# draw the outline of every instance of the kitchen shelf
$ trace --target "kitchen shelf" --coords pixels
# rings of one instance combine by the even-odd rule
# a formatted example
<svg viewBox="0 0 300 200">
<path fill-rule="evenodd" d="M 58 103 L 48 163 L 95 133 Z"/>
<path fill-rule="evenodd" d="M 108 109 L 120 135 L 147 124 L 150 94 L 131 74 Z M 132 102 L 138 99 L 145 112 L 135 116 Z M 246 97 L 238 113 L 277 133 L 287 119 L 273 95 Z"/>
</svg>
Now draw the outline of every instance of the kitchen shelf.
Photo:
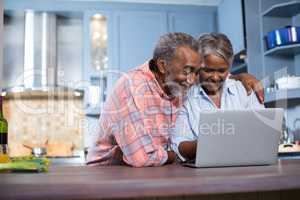
<svg viewBox="0 0 300 200">
<path fill-rule="evenodd" d="M 265 103 L 269 103 L 278 101 L 294 99 L 300 99 L 300 88 L 296 88 L 298 89 L 283 89 L 277 90 L 273 92 L 269 92 L 265 94 Z"/>
<path fill-rule="evenodd" d="M 232 62 L 232 67 L 230 68 L 230 72 L 233 74 L 237 74 L 243 72 L 247 72 L 247 64 L 245 58 L 246 60 L 246 57 L 247 53 L 245 49 L 242 50 L 234 55 L 233 64 Z"/>
<path fill-rule="evenodd" d="M 83 99 L 84 93 L 84 91 L 80 89 L 69 88 L 65 87 L 49 87 L 31 88 L 17 87 L 14 87 L 10 88 L 4 88 L 1 95 L 5 97 L 3 98 L 10 99 L 47 99 L 51 98 L 68 99 Z"/>
<path fill-rule="evenodd" d="M 287 154 L 295 154 L 299 156 L 300 156 L 300 145 L 294 144 L 281 144 L 279 145 L 279 149 L 278 153 L 282 155 Z"/>
<path fill-rule="evenodd" d="M 273 6 L 272 6 L 264 12 L 262 14 L 263 17 L 267 16 L 274 17 L 292 17 L 300 13 L 300 2 L 298 1 L 294 1 L 290 2 L 277 4 Z"/>
<path fill-rule="evenodd" d="M 265 56 L 272 55 L 281 55 L 285 56 L 289 55 L 300 54 L 300 44 L 298 43 L 296 44 L 295 44 L 283 46 L 276 47 L 265 52 L 264 54 Z"/>
<path fill-rule="evenodd" d="M 247 64 L 246 63 L 242 63 L 242 64 L 236 66 L 232 66 L 230 71 L 232 72 L 230 73 L 233 73 L 243 70 L 243 71 L 247 71 Z"/>
</svg>

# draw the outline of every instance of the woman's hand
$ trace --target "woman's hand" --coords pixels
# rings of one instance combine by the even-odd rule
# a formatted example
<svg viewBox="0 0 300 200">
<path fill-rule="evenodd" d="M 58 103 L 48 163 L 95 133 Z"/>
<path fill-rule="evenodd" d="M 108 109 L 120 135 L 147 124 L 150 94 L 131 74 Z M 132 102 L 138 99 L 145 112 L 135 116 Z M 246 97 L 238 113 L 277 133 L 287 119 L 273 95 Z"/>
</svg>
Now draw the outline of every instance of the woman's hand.
<svg viewBox="0 0 300 200">
<path fill-rule="evenodd" d="M 196 158 L 197 142 L 197 140 L 193 140 L 195 141 L 184 141 L 180 143 L 178 149 L 179 149 L 179 153 L 186 159 L 188 160 L 192 160 Z"/>
<path fill-rule="evenodd" d="M 230 75 L 230 78 L 233 79 L 240 81 L 241 81 L 244 86 L 246 90 L 248 95 L 250 95 L 253 90 L 255 92 L 257 97 L 262 105 L 264 102 L 264 88 L 261 82 L 254 77 L 253 75 L 246 73 L 239 73 L 241 74 L 234 75 Z"/>
</svg>

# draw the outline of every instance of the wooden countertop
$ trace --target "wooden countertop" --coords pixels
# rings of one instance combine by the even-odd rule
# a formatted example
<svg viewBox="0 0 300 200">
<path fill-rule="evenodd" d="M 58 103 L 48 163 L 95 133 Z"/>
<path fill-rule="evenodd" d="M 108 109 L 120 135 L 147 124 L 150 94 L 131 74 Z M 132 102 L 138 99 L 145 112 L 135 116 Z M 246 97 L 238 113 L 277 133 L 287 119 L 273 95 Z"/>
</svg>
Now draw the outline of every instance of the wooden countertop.
<svg viewBox="0 0 300 200">
<path fill-rule="evenodd" d="M 48 173 L 33 174 L 23 173 L 12 173 L 0 174 L 0 189 L 1 199 L 20 199 L 24 200 L 29 199 L 33 200 L 36 199 L 87 199 L 116 198 L 125 197 L 129 198 L 148 197 L 154 196 L 158 197 L 173 196 L 198 195 L 219 194 L 283 190 L 296 189 L 300 189 L 300 160 L 279 160 L 278 165 L 268 166 L 236 167 L 216 168 L 189 168 L 174 164 L 162 167 L 142 168 L 134 168 L 123 166 L 94 167 L 90 166 L 52 166 Z"/>
</svg>

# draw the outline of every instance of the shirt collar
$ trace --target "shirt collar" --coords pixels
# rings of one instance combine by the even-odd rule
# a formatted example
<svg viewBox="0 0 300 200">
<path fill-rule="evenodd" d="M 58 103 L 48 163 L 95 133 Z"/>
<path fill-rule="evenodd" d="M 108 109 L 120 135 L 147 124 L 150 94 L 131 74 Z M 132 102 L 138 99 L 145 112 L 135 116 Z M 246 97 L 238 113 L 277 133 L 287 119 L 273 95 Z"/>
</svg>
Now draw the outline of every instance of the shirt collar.
<svg viewBox="0 0 300 200">
<path fill-rule="evenodd" d="M 150 60 L 146 62 L 141 66 L 141 69 L 146 76 L 147 76 L 148 80 L 150 80 L 154 82 L 155 83 L 155 87 L 154 89 L 158 92 L 161 97 L 165 98 L 169 98 L 168 96 L 163 90 L 160 86 L 157 80 L 156 79 L 154 72 L 150 69 L 153 64 L 153 60 Z"/>
<path fill-rule="evenodd" d="M 143 65 L 143 72 L 154 82 L 156 87 L 155 88 L 156 90 L 162 98 L 167 100 L 171 102 L 174 106 L 178 107 L 182 105 L 183 103 L 187 98 L 187 96 L 171 98 L 165 93 L 159 84 L 155 76 L 154 71 L 158 70 L 153 59 L 152 59 L 148 61 Z"/>
</svg>

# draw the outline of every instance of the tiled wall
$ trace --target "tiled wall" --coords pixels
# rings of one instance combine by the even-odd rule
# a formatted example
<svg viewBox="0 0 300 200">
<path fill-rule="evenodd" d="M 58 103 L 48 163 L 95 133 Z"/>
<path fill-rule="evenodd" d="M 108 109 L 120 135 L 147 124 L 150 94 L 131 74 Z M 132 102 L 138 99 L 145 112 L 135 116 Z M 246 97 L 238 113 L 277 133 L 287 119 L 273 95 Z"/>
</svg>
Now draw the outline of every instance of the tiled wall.
<svg viewBox="0 0 300 200">
<path fill-rule="evenodd" d="M 4 114 L 9 124 L 9 128 L 8 133 L 10 156 L 30 155 L 31 150 L 23 145 L 36 146 L 44 146 L 48 148 L 48 153 L 53 156 L 68 156 L 72 153 L 71 149 L 78 150 L 83 150 L 83 133 L 84 121 L 83 100 L 79 98 L 68 99 L 54 98 L 41 98 L 38 97 L 34 98 L 6 98 L 4 104 Z"/>
</svg>

